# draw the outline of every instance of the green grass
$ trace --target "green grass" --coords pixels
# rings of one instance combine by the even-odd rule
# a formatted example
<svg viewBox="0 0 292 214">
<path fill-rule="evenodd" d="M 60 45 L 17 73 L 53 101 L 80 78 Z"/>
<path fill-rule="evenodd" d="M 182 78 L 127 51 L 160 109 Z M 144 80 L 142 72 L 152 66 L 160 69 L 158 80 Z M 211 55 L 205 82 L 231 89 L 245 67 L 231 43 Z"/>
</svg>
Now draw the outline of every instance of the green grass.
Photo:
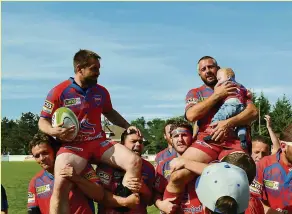
<svg viewBox="0 0 292 214">
<path fill-rule="evenodd" d="M 1 175 L 2 173 L 1 182 L 6 190 L 9 206 L 9 213 L 14 214 L 27 214 L 27 208 L 26 210 L 27 200 L 27 191 L 28 185 L 32 177 L 41 169 L 36 162 L 1 162 Z M 157 214 L 160 212 L 153 206 L 148 208 L 148 214 Z"/>
</svg>

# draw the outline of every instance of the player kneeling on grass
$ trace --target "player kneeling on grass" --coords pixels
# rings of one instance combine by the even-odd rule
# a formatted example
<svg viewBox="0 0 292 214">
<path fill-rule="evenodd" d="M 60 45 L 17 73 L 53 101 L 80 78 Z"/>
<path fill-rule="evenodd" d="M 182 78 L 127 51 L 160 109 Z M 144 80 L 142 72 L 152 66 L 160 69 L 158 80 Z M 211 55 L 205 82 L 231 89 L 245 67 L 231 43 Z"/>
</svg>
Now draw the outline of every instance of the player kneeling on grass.
<svg viewBox="0 0 292 214">
<path fill-rule="evenodd" d="M 55 139 L 43 133 L 37 133 L 29 144 L 30 149 L 36 161 L 43 169 L 35 175 L 29 183 L 28 194 L 28 214 L 49 214 L 50 201 L 54 185 L 54 169 L 56 154 L 59 148 L 58 143 Z M 71 214 L 91 214 L 95 213 L 93 199 L 96 201 L 101 201 L 104 195 L 103 187 L 99 183 L 98 177 L 96 175 L 94 170 L 91 165 L 87 165 L 87 166 L 80 175 L 76 174 L 72 166 L 68 165 L 60 171 L 60 176 L 68 179 L 75 184 L 69 194 L 69 205 Z"/>
<path fill-rule="evenodd" d="M 113 168 L 110 166 L 102 163 L 96 168 L 97 174 L 103 185 L 106 190 L 104 200 L 99 205 L 98 213 L 103 214 L 116 214 L 120 213 L 145 214 L 147 213 L 147 206 L 151 205 L 152 199 L 152 188 L 154 181 L 155 175 L 155 171 L 153 165 L 149 162 L 143 159 L 142 160 L 142 181 L 138 182 L 134 180 L 130 183 L 132 189 L 136 189 L 140 194 L 135 193 L 125 192 L 122 186 L 122 181 L 125 173 L 121 169 Z M 121 137 L 121 144 L 122 144 L 133 152 L 140 156 L 142 154 L 144 147 L 143 141 L 143 137 L 139 136 L 136 130 L 130 130 L 130 132 L 124 131 Z"/>
<path fill-rule="evenodd" d="M 56 174 L 55 179 L 55 184 L 50 204 L 50 214 L 69 214 L 68 196 L 73 183 L 59 176 L 60 172 L 67 164 L 71 164 L 79 175 L 85 167 L 90 159 L 95 162 L 102 162 L 115 167 L 119 167 L 126 171 L 123 181 L 123 185 L 131 189 L 127 182 L 133 178 L 140 180 L 141 176 L 141 168 L 142 162 L 141 158 L 131 152 L 123 146 L 107 140 L 101 125 L 101 113 L 112 123 L 123 128 L 127 129 L 131 126 L 112 106 L 110 95 L 106 88 L 96 83 L 100 74 L 100 56 L 92 51 L 86 50 L 79 50 L 73 58 L 74 76 L 64 81 L 52 89 L 48 94 L 43 107 L 38 125 L 40 130 L 49 135 L 57 138 L 64 142 L 58 153 L 56 160 L 55 169 Z M 52 117 L 57 109 L 61 107 L 66 107 L 71 109 L 77 117 L 79 122 L 80 128 L 77 137 L 72 141 L 67 142 L 75 131 L 75 126 L 64 128 L 62 123 L 56 127 L 52 127 Z"/>
</svg>

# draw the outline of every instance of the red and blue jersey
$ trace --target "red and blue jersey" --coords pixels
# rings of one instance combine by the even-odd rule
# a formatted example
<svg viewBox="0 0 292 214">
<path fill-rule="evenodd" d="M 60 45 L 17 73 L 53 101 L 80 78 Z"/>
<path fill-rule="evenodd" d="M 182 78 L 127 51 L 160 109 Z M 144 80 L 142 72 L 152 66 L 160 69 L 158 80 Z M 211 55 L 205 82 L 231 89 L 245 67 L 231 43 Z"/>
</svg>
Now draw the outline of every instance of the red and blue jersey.
<svg viewBox="0 0 292 214">
<path fill-rule="evenodd" d="M 191 89 L 187 94 L 185 100 L 186 105 L 185 108 L 185 113 L 190 108 L 198 103 L 203 101 L 208 98 L 214 93 L 213 89 L 205 85 L 200 86 L 202 87 Z M 222 102 L 218 102 L 206 115 L 196 122 L 199 128 L 197 136 L 197 140 L 204 141 L 203 138 L 209 135 L 207 131 L 208 128 L 212 121 L 212 119 L 221 106 Z M 236 136 L 234 132 L 233 134 L 229 136 L 229 140 L 234 140 L 237 138 L 237 134 Z M 246 103 L 247 104 L 253 102 L 247 98 Z"/>
<path fill-rule="evenodd" d="M 195 188 L 196 183 L 194 178 L 194 180 L 190 182 L 189 182 L 186 188 L 181 201 L 180 207 L 184 214 L 199 213 L 203 214 L 204 212 L 203 206 L 199 200 L 196 193 Z M 159 163 L 157 167 L 155 181 L 154 188 L 158 193 L 163 194 L 169 181 L 170 177 L 170 164 L 171 160 L 176 157 L 171 157 Z"/>
<path fill-rule="evenodd" d="M 105 189 L 106 189 L 112 193 L 116 193 L 115 192 L 118 187 L 122 182 L 125 172 L 118 169 L 113 168 L 110 166 L 102 163 L 97 167 L 96 172 L 99 178 Z M 154 183 L 155 175 L 155 171 L 153 165 L 147 161 L 143 159 L 142 160 L 142 178 L 144 182 L 151 191 L 152 188 Z M 142 201 L 140 201 L 140 203 L 136 208 L 124 213 L 125 214 L 147 214 L 147 204 Z M 117 211 L 113 208 L 110 208 L 106 207 L 101 204 L 99 204 L 98 211 L 98 213 L 103 214 L 119 214 L 121 213 Z"/>
<path fill-rule="evenodd" d="M 281 156 L 281 151 L 279 151 L 275 154 L 270 156 L 266 156 L 257 163 L 257 174 L 252 184 L 250 189 L 252 195 L 266 202 L 268 206 L 274 209 L 281 211 L 285 213 L 292 213 L 292 166 L 288 166 L 284 164 Z"/>
<path fill-rule="evenodd" d="M 52 89 L 47 96 L 42 110 L 40 116 L 46 118 L 51 119 L 56 109 L 63 107 L 67 107 L 71 109 L 77 116 L 80 123 L 80 129 L 75 141 L 89 141 L 97 139 L 105 138 L 105 134 L 102 130 L 101 121 L 101 114 L 109 112 L 112 110 L 112 106 L 111 102 L 110 95 L 106 88 L 98 84 L 95 85 L 86 89 L 81 88 L 74 80 L 73 78 L 69 78 L 69 79 L 61 83 Z"/>
<path fill-rule="evenodd" d="M 161 151 L 156 155 L 154 164 L 155 168 L 157 167 L 160 162 L 165 160 L 170 157 L 176 157 L 177 155 L 177 151 L 176 153 L 175 149 L 172 148 L 170 152 L 169 148 L 167 148 Z"/>
<path fill-rule="evenodd" d="M 50 200 L 51 196 L 53 192 L 54 182 L 54 176 L 45 170 L 41 170 L 40 172 L 36 174 L 30 182 L 28 190 L 28 202 L 27 206 L 28 210 L 35 209 L 39 210 L 41 214 L 49 214 Z M 74 185 L 69 194 L 69 199 L 70 213 L 75 214 L 94 214 L 95 210 L 93 200 L 88 198 Z M 92 182 L 100 184 L 100 182 L 94 170 L 90 164 L 82 171 L 82 176 Z"/>
</svg>

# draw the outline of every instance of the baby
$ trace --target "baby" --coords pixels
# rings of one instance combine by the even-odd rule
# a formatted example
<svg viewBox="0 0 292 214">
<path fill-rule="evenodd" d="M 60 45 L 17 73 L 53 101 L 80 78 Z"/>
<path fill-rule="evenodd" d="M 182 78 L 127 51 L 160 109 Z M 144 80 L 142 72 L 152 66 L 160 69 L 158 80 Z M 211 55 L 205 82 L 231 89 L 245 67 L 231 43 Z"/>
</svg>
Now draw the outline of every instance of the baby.
<svg viewBox="0 0 292 214">
<path fill-rule="evenodd" d="M 212 123 L 228 119 L 238 114 L 243 111 L 246 105 L 246 103 L 247 99 L 251 98 L 251 95 L 245 87 L 235 81 L 235 76 L 234 71 L 230 68 L 222 68 L 218 70 L 217 75 L 217 79 L 218 81 L 217 85 L 220 85 L 227 81 L 232 81 L 235 85 L 237 87 L 237 91 L 235 95 L 230 95 L 223 100 L 223 103 L 217 112 L 212 119 Z M 240 139 L 242 148 L 245 149 L 247 148 L 246 135 L 246 128 L 244 127 L 237 127 L 236 131 L 239 138 Z M 211 140 L 211 136 L 208 136 L 203 139 L 207 141 Z"/>
</svg>

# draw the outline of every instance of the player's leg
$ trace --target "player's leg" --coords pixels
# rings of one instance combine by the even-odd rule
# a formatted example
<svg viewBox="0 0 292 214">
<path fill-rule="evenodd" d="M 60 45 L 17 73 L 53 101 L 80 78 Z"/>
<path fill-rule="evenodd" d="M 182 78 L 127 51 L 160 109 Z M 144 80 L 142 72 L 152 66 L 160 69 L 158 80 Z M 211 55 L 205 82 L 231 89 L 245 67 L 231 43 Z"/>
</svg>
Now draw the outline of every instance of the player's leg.
<svg viewBox="0 0 292 214">
<path fill-rule="evenodd" d="M 104 151 L 101 150 L 101 161 L 114 167 L 118 167 L 126 171 L 123 181 L 123 185 L 128 187 L 127 182 L 128 180 L 132 178 L 136 178 L 139 180 L 141 179 L 141 175 L 142 161 L 141 157 L 135 154 L 123 145 L 117 143 L 113 145 L 111 142 L 112 145 L 110 146 Z"/>
<path fill-rule="evenodd" d="M 68 214 L 70 213 L 69 206 L 69 193 L 72 187 L 72 183 L 67 179 L 60 176 L 60 171 L 68 164 L 72 165 L 74 169 L 75 169 L 77 174 L 80 174 L 85 167 L 87 163 L 87 160 L 75 154 L 71 153 L 62 153 L 57 156 L 57 157 L 55 161 L 54 178 L 54 187 L 50 202 L 50 214 Z"/>
</svg>

